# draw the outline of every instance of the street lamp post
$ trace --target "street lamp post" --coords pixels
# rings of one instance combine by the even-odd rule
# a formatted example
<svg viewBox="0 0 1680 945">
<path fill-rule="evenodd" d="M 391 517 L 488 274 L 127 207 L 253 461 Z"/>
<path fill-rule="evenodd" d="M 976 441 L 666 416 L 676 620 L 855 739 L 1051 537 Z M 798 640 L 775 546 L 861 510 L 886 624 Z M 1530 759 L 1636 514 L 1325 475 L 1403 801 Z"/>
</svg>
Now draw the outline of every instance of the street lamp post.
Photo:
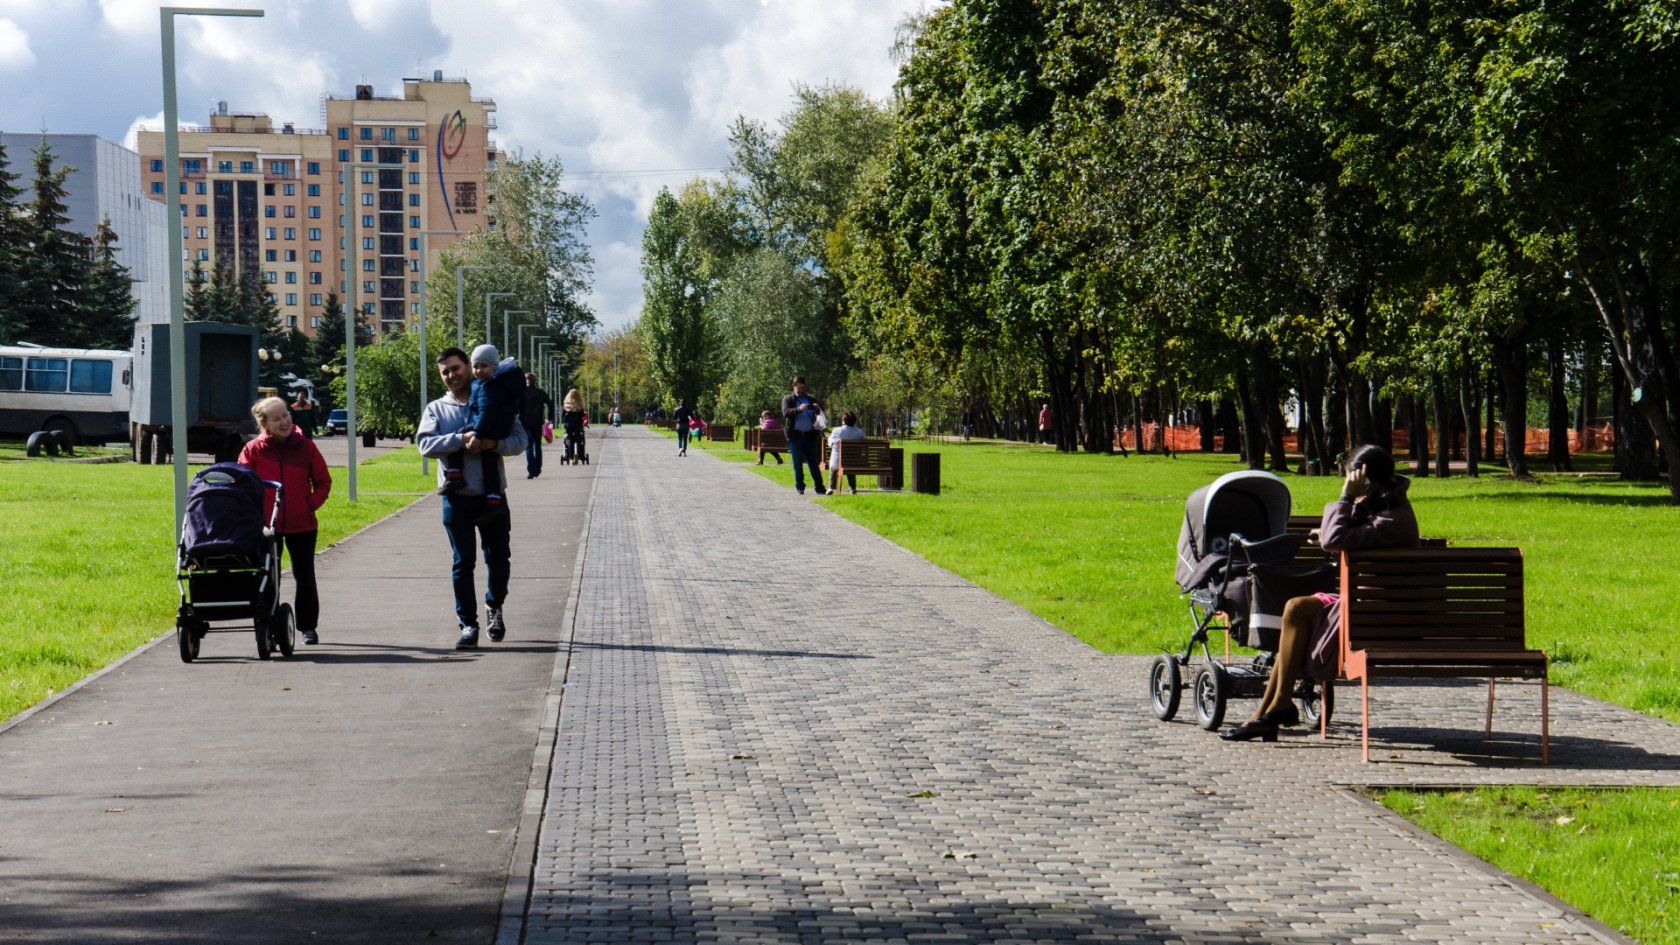
<svg viewBox="0 0 1680 945">
<path fill-rule="evenodd" d="M 464 330 L 464 318 L 462 273 L 467 270 L 486 270 L 494 267 L 486 265 L 461 265 L 456 268 L 455 274 L 456 292 L 455 290 L 457 323 L 457 347 L 465 349 Z"/>
<path fill-rule="evenodd" d="M 538 355 L 538 345 L 537 343 L 539 339 L 550 339 L 552 335 L 534 333 L 531 337 L 532 343 L 529 349 L 530 356 L 527 363 L 540 366 Z M 520 340 L 520 349 L 522 357 L 527 349 L 524 344 L 523 336 Z"/>
<path fill-rule="evenodd" d="M 516 292 L 485 292 L 484 297 L 485 343 L 492 344 L 494 340 L 492 331 L 491 312 L 491 302 L 493 298 L 515 296 Z M 504 338 L 501 353 L 506 357 L 506 339 L 505 335 L 506 317 L 504 312 Z"/>
<path fill-rule="evenodd" d="M 542 326 L 520 324 L 518 328 L 517 340 L 518 344 L 515 350 L 516 357 L 520 360 L 522 364 L 527 363 L 525 357 L 524 333 L 528 329 L 536 330 Z M 508 310 L 503 313 L 505 319 L 511 320 L 513 315 L 527 315 L 531 312 L 527 310 Z"/>
<path fill-rule="evenodd" d="M 357 444 L 358 424 L 355 385 L 356 349 L 355 326 L 361 318 L 359 292 L 360 270 L 351 266 L 351 260 L 360 261 L 358 209 L 354 202 L 356 173 L 361 167 L 378 169 L 384 165 L 372 162 L 349 162 L 340 165 L 345 176 L 342 200 L 348 231 L 344 260 L 346 289 L 349 304 L 346 308 L 346 372 L 347 498 L 351 504 L 357 503 Z"/>
<path fill-rule="evenodd" d="M 177 537 L 184 521 L 188 480 L 187 467 L 186 350 L 182 262 L 183 240 L 181 217 L 178 111 L 175 64 L 174 16 L 181 15 L 263 17 L 264 10 L 165 6 L 159 9 L 161 40 L 161 66 L 164 107 L 165 166 L 167 198 L 169 296 L 171 333 L 170 358 L 171 390 L 171 447 L 173 460 L 175 509 L 174 527 Z"/>
<path fill-rule="evenodd" d="M 420 413 L 416 416 L 423 416 L 428 400 L 428 383 L 431 366 L 428 362 L 427 310 L 426 306 L 427 296 L 427 237 L 434 235 L 460 235 L 461 231 L 457 229 L 437 229 L 419 231 L 419 254 L 418 265 L 420 286 L 418 323 L 420 336 L 419 357 Z M 426 475 L 429 470 L 428 458 L 422 453 L 422 474 Z"/>
</svg>

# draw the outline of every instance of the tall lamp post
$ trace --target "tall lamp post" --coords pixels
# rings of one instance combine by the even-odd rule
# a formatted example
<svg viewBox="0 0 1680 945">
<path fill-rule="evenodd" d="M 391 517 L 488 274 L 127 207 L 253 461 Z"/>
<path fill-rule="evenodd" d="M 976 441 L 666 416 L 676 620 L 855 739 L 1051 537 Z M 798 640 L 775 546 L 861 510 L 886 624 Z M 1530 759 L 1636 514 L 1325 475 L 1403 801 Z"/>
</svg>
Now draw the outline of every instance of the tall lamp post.
<svg viewBox="0 0 1680 945">
<path fill-rule="evenodd" d="M 356 348 L 355 328 L 361 317 L 359 293 L 360 268 L 352 269 L 351 260 L 360 261 L 360 233 L 358 209 L 355 203 L 355 176 L 361 168 L 379 169 L 382 165 L 372 162 L 348 162 L 340 165 L 345 176 L 342 200 L 348 230 L 345 259 L 345 286 L 349 304 L 345 308 L 346 358 L 345 382 L 346 390 L 347 479 L 347 499 L 352 504 L 357 503 L 357 447 L 358 425 L 355 383 Z"/>
<path fill-rule="evenodd" d="M 524 334 L 527 329 L 535 331 L 542 326 L 520 324 L 518 328 L 516 356 L 522 364 L 528 363 L 524 356 L 526 348 L 524 341 Z M 513 315 L 527 315 L 531 312 L 527 310 L 509 310 L 504 312 L 504 318 L 511 320 Z"/>
<path fill-rule="evenodd" d="M 178 15 L 264 17 L 264 10 L 165 6 L 159 9 L 161 40 L 161 67 L 164 110 L 165 165 L 167 200 L 169 295 L 171 333 L 170 356 L 171 392 L 171 446 L 174 476 L 174 528 L 178 537 L 184 521 L 188 482 L 186 384 L 187 373 L 184 307 L 184 281 L 182 269 L 183 241 L 181 218 L 178 111 L 175 60 L 174 17 Z"/>
<path fill-rule="evenodd" d="M 484 297 L 485 344 L 494 344 L 491 316 L 491 300 L 495 298 L 515 296 L 516 292 L 485 292 Z M 505 335 L 506 317 L 504 312 L 504 337 L 501 352 L 506 357 L 506 340 Z"/>
<path fill-rule="evenodd" d="M 544 339 L 551 339 L 551 335 L 533 333 L 529 350 L 530 356 L 527 363 L 539 366 L 539 375 L 541 374 L 540 369 L 541 363 L 538 356 L 538 341 Z M 527 350 L 522 337 L 520 347 L 522 355 Z"/>
<path fill-rule="evenodd" d="M 418 271 L 420 284 L 418 325 L 420 337 L 419 354 L 419 388 L 420 412 L 416 416 L 423 416 L 428 401 L 428 381 L 432 367 L 429 363 L 428 340 L 426 328 L 427 309 L 426 305 L 427 295 L 426 277 L 427 261 L 427 237 L 434 235 L 460 235 L 461 231 L 457 229 L 421 230 L 418 235 L 419 243 Z M 422 453 L 422 476 L 429 472 L 428 458 Z"/>
<path fill-rule="evenodd" d="M 455 274 L 457 329 L 457 346 L 465 350 L 464 329 L 464 318 L 462 273 L 467 270 L 487 270 L 494 267 L 486 265 L 461 265 L 456 268 Z"/>
</svg>

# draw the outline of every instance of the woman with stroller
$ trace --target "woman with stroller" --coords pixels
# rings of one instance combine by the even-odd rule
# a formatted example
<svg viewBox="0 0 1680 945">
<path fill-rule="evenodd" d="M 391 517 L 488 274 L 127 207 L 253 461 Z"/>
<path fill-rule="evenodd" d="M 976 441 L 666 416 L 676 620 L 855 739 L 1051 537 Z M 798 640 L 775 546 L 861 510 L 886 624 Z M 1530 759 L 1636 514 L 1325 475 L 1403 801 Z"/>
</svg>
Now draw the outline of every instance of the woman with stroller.
<svg viewBox="0 0 1680 945">
<path fill-rule="evenodd" d="M 282 484 L 281 509 L 276 525 L 290 563 L 296 590 L 294 606 L 297 627 L 305 644 L 318 644 L 319 598 L 313 565 L 319 525 L 315 514 L 328 498 L 332 481 L 326 463 L 317 446 L 294 425 L 287 403 L 276 396 L 259 399 L 250 409 L 261 434 L 244 445 L 237 462 L 254 470 L 260 478 Z M 264 521 L 271 515 L 275 494 L 264 489 Z"/>
<path fill-rule="evenodd" d="M 1340 498 L 1326 506 L 1317 537 L 1322 548 L 1331 552 L 1369 548 L 1417 546 L 1419 537 L 1417 520 L 1407 497 L 1409 479 L 1396 473 L 1393 458 L 1383 448 L 1366 444 L 1355 449 L 1343 465 L 1346 477 Z M 1303 673 L 1321 680 L 1331 675 L 1341 607 L 1337 594 L 1322 593 L 1290 599 L 1284 607 L 1279 643 L 1264 694 L 1253 718 L 1219 736 L 1227 741 L 1276 740 L 1280 726 L 1300 724 L 1299 712 L 1293 700 L 1297 681 Z"/>
<path fill-rule="evenodd" d="M 565 438 L 564 449 L 564 458 L 568 463 L 582 461 L 585 449 L 584 429 L 587 422 L 583 399 L 578 388 L 572 388 L 566 394 L 562 403 L 561 420 Z"/>
</svg>

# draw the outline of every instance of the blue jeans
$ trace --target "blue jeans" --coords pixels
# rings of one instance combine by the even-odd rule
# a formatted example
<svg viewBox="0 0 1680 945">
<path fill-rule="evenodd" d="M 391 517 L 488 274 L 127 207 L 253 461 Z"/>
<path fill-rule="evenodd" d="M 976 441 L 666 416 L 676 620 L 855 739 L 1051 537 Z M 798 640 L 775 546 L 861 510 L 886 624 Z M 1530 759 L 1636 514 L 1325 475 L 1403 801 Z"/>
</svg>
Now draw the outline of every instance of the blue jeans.
<svg viewBox="0 0 1680 945">
<path fill-rule="evenodd" d="M 821 471 L 822 449 L 821 433 L 817 431 L 789 431 L 788 436 L 789 451 L 795 479 L 796 491 L 803 493 L 805 489 L 804 467 L 808 464 L 811 472 L 812 484 L 818 494 L 825 493 Z"/>
<path fill-rule="evenodd" d="M 452 584 L 458 619 L 463 626 L 478 626 L 477 603 L 475 597 L 474 574 L 478 540 L 482 536 L 483 554 L 487 569 L 486 606 L 500 608 L 507 598 L 510 572 L 510 517 L 505 515 L 498 520 L 484 525 L 475 524 L 484 507 L 485 496 L 444 495 L 442 520 L 450 541 L 453 557 Z"/>
<path fill-rule="evenodd" d="M 690 430 L 686 424 L 679 424 L 676 430 L 679 451 L 686 451 L 690 434 Z"/>
<path fill-rule="evenodd" d="M 539 422 L 537 425 L 523 424 L 528 438 L 528 445 L 525 451 L 528 475 L 533 477 L 541 474 L 543 464 L 542 455 L 542 426 Z"/>
</svg>

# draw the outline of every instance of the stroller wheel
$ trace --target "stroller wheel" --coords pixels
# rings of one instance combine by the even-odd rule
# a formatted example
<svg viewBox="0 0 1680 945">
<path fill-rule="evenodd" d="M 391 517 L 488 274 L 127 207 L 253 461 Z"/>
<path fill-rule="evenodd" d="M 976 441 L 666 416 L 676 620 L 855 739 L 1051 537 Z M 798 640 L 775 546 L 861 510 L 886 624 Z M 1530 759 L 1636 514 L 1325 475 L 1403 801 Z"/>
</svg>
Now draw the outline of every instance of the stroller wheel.
<svg viewBox="0 0 1680 945">
<path fill-rule="evenodd" d="M 1224 668 L 1217 663 L 1208 663 L 1199 671 L 1194 684 L 1194 699 L 1198 723 L 1203 730 L 1214 731 L 1222 724 L 1227 702 L 1228 682 Z"/>
<path fill-rule="evenodd" d="M 1319 728 L 1321 714 L 1327 718 L 1333 717 L 1334 703 L 1334 690 L 1326 687 L 1322 684 L 1308 681 L 1297 692 L 1295 700 L 1303 721 L 1310 728 Z"/>
<path fill-rule="evenodd" d="M 1170 721 L 1176 714 L 1180 703 L 1182 686 L 1182 677 L 1176 658 L 1168 653 L 1157 657 L 1152 664 L 1150 671 L 1150 697 L 1152 706 L 1157 717 L 1163 721 Z"/>
<path fill-rule="evenodd" d="M 283 657 L 292 657 L 295 648 L 296 634 L 296 621 L 290 604 L 282 603 L 277 610 L 273 626 L 274 641 Z"/>
<path fill-rule="evenodd" d="M 254 630 L 259 660 L 270 660 L 273 648 L 273 643 L 271 635 L 271 620 L 260 616 L 254 619 Z"/>
<path fill-rule="evenodd" d="M 200 648 L 201 636 L 193 620 L 189 618 L 183 618 L 177 620 L 176 633 L 179 652 L 182 662 L 191 663 L 197 658 Z"/>
</svg>

